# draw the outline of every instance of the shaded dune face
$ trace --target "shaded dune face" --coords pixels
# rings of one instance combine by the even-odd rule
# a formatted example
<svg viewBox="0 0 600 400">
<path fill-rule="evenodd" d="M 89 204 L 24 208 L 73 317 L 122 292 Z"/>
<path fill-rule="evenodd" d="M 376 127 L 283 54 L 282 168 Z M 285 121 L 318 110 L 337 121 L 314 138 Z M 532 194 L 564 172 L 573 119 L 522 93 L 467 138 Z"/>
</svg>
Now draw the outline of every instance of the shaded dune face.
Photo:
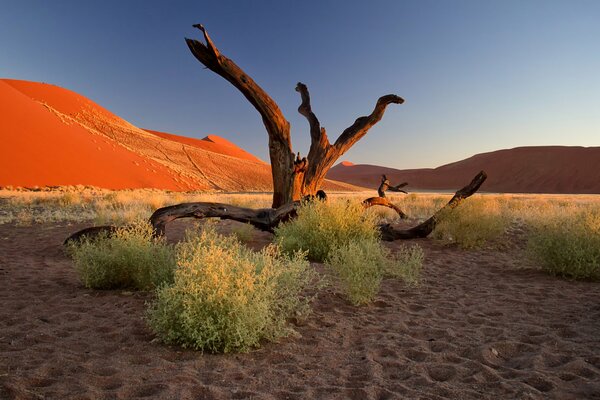
<svg viewBox="0 0 600 400">
<path fill-rule="evenodd" d="M 0 80 L 0 108 L 3 116 L 0 122 L 0 133 L 3 145 L 0 151 L 0 186 L 91 185 L 113 189 L 136 188 L 151 188 L 175 190 L 200 190 L 211 189 L 234 190 L 271 190 L 270 168 L 267 164 L 230 142 L 212 135 L 205 140 L 198 140 L 165 133 L 161 135 L 140 129 L 81 95 L 53 85 L 26 81 Z"/>
<path fill-rule="evenodd" d="M 401 170 L 372 165 L 357 165 L 341 163 L 332 168 L 328 174 L 328 178 L 366 187 L 378 187 L 382 173 L 394 184 L 407 181 L 412 189 L 452 190 L 460 187 L 481 170 L 485 170 L 489 177 L 480 189 L 490 192 L 525 193 L 576 193 L 589 194 L 600 193 L 600 147 L 536 146 L 538 147 L 522 147 L 479 154 L 464 160 L 449 164 L 433 169 L 417 169 Z"/>
</svg>

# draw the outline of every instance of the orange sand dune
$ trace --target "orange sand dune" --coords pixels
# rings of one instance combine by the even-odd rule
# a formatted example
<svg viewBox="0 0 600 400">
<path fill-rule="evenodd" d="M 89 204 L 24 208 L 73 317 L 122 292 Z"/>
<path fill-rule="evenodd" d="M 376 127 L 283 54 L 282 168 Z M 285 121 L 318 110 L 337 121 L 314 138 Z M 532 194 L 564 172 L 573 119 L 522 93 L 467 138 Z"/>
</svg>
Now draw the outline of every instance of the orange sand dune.
<svg viewBox="0 0 600 400">
<path fill-rule="evenodd" d="M 84 184 L 114 189 L 148 187 L 175 190 L 212 189 L 229 190 L 271 190 L 271 175 L 268 165 L 228 141 L 211 135 L 208 140 L 189 139 L 174 135 L 150 133 L 131 124 L 81 95 L 54 85 L 16 80 L 1 80 L 0 103 L 4 117 L 0 122 L 0 134 L 4 144 L 0 153 L 0 186 L 31 186 Z"/>
<path fill-rule="evenodd" d="M 114 189 L 134 187 L 157 187 L 176 190 L 183 188 L 169 173 L 166 167 L 138 155 L 116 144 L 104 136 L 93 135 L 78 124 L 65 122 L 57 115 L 44 106 L 17 90 L 6 81 L 0 81 L 0 107 L 2 114 L 0 121 L 0 133 L 2 144 L 0 148 L 0 185 L 38 186 L 47 185 L 94 185 Z M 64 106 L 71 106 L 66 101 Z"/>
<path fill-rule="evenodd" d="M 328 178 L 363 186 L 375 188 L 379 185 L 381 174 L 386 174 L 393 184 L 407 181 L 412 189 L 444 190 L 455 189 L 464 185 L 481 170 L 485 170 L 489 177 L 482 187 L 482 191 L 516 193 L 583 193 L 587 194 L 600 193 L 600 147 L 537 146 L 539 147 L 522 147 L 479 154 L 464 160 L 449 164 L 433 169 L 419 169 L 401 170 L 371 165 L 357 165 L 341 163 L 330 170 Z"/>
</svg>

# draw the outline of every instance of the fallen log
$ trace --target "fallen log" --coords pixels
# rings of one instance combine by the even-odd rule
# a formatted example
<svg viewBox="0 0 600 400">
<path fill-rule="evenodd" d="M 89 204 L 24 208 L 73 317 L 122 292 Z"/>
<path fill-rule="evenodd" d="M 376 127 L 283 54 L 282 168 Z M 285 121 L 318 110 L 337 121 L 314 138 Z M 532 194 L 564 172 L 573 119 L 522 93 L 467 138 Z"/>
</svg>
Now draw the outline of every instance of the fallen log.
<svg viewBox="0 0 600 400">
<path fill-rule="evenodd" d="M 428 237 L 427 236 L 432 232 L 440 218 L 447 212 L 453 209 L 457 206 L 465 199 L 474 194 L 488 177 L 485 172 L 481 170 L 468 185 L 457 191 L 450 201 L 443 207 L 439 210 L 431 217 L 422 223 L 409 229 L 400 229 L 390 224 L 383 224 L 379 226 L 382 240 L 388 241 L 403 240 Z"/>
<path fill-rule="evenodd" d="M 212 218 L 228 219 L 250 224 L 260 230 L 271 232 L 282 222 L 288 221 L 296 216 L 297 210 L 303 202 L 297 201 L 275 208 L 253 209 L 220 203 L 204 202 L 184 203 L 157 209 L 150 218 L 149 222 L 153 226 L 155 237 L 164 236 L 166 224 L 174 220 L 182 218 L 195 218 L 199 219 Z M 383 224 L 379 226 L 383 240 L 389 241 L 422 238 L 428 236 L 432 231 L 443 213 L 456 207 L 463 200 L 475 193 L 488 176 L 482 170 L 468 185 L 456 192 L 448 204 L 438 211 L 430 218 L 424 222 L 412 228 L 404 230 L 396 228 L 390 224 Z M 80 240 L 84 237 L 92 238 L 104 233 L 113 233 L 119 227 L 111 226 L 98 226 L 84 229 L 74 233 L 65 240 L 64 244 Z M 367 208 L 376 205 L 386 206 L 395 209 L 401 216 L 405 214 L 398 208 L 384 198 L 373 197 L 362 203 Z"/>
</svg>

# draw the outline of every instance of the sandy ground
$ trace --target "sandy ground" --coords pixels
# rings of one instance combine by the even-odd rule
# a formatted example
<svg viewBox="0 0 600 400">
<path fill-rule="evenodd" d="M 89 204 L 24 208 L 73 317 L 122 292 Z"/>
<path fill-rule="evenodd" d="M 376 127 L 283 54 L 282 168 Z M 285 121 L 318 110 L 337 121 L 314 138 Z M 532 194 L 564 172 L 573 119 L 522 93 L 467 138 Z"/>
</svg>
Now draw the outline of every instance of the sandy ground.
<svg viewBox="0 0 600 400">
<path fill-rule="evenodd" d="M 397 280 L 385 280 L 376 303 L 359 309 L 348 304 L 331 288 L 316 299 L 314 315 L 298 329 L 300 336 L 269 344 L 254 352 L 238 355 L 209 355 L 159 344 L 143 321 L 145 303 L 152 295 L 119 291 L 96 291 L 85 289 L 78 280 L 70 260 L 63 254 L 61 243 L 66 236 L 84 225 L 67 226 L 54 224 L 29 227 L 0 226 L 0 399 L 130 399 L 134 398 L 197 399 L 257 398 L 262 399 L 392 399 L 396 398 L 429 399 L 455 398 L 460 399 L 502 398 L 529 399 L 600 399 L 600 283 L 565 281 L 525 268 L 517 245 L 504 250 L 466 251 L 442 246 L 426 239 L 418 242 L 426 252 L 422 286 L 410 289 Z M 257 233 L 254 247 L 268 241 L 268 234 Z"/>
</svg>

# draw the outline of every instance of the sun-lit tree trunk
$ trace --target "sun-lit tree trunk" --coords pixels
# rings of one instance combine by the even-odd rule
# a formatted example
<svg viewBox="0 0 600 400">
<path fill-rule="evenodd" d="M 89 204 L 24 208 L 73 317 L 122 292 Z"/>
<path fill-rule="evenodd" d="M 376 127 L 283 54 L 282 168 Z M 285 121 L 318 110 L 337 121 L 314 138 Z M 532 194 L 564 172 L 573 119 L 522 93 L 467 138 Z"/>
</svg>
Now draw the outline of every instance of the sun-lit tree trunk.
<svg viewBox="0 0 600 400">
<path fill-rule="evenodd" d="M 273 209 L 308 195 L 314 195 L 321 188 L 326 175 L 337 159 L 341 156 L 366 134 L 371 127 L 381 120 L 388 104 L 401 104 L 405 101 L 397 95 L 387 95 L 379 98 L 371 114 L 359 118 L 337 138 L 334 144 L 330 144 L 325 130 L 311 109 L 310 98 L 306 85 L 298 83 L 295 90 L 301 94 L 301 104 L 298 110 L 309 122 L 311 141 L 309 153 L 306 158 L 294 153 L 291 140 L 290 125 L 273 99 L 250 77 L 230 59 L 221 54 L 202 25 L 193 25 L 202 31 L 206 43 L 186 38 L 186 42 L 193 55 L 206 67 L 224 78 L 239 90 L 260 114 L 269 137 L 269 152 L 273 182 Z"/>
</svg>

